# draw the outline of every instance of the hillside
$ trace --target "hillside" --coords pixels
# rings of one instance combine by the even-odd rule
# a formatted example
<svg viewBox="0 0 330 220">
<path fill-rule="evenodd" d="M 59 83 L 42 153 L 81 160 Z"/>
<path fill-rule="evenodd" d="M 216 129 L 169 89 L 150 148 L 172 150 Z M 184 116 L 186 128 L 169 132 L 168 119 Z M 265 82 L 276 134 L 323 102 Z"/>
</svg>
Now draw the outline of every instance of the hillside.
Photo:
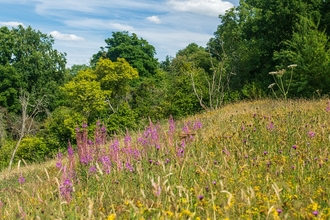
<svg viewBox="0 0 330 220">
<path fill-rule="evenodd" d="M 67 155 L 58 155 L 55 159 L 44 164 L 24 165 L 23 161 L 12 172 L 2 171 L 0 182 L 0 219 L 268 219 L 330 219 L 330 181 L 329 177 L 330 115 L 330 103 L 328 99 L 320 100 L 304 100 L 286 101 L 262 100 L 232 104 L 215 111 L 206 112 L 180 121 L 170 120 L 165 124 L 151 123 L 144 131 L 127 133 L 125 137 L 108 138 L 105 134 L 105 127 L 97 124 L 93 140 L 88 139 L 86 124 L 77 130 L 77 146 L 69 146 Z"/>
</svg>

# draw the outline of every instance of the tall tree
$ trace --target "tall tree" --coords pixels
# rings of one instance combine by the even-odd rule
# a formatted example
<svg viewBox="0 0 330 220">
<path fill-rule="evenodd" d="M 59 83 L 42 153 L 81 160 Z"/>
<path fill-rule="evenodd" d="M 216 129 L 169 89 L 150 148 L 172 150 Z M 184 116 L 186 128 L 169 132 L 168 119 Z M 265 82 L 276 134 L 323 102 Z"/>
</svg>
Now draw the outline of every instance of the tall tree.
<svg viewBox="0 0 330 220">
<path fill-rule="evenodd" d="M 12 111 L 21 111 L 18 103 L 19 89 L 22 89 L 29 93 L 33 93 L 38 98 L 45 96 L 49 104 L 48 108 L 53 109 L 56 107 L 56 96 L 59 86 L 63 83 L 65 72 L 65 66 L 66 62 L 65 55 L 52 48 L 54 41 L 52 37 L 32 29 L 30 26 L 26 28 L 20 26 L 10 30 L 6 27 L 0 27 L 0 74 L 2 83 L 0 85 L 0 105 L 8 108 Z"/>
<path fill-rule="evenodd" d="M 130 35 L 127 31 L 122 32 L 113 32 L 112 37 L 105 40 L 107 46 L 101 48 L 101 49 L 98 53 L 93 55 L 91 62 L 91 64 L 95 66 L 95 65 L 101 57 L 108 58 L 114 62 L 119 58 L 124 58 L 130 65 L 138 70 L 139 76 L 144 77 L 149 77 L 155 74 L 158 67 L 158 60 L 154 57 L 156 53 L 155 47 L 151 45 L 144 39 L 139 37 L 134 33 Z"/>
</svg>

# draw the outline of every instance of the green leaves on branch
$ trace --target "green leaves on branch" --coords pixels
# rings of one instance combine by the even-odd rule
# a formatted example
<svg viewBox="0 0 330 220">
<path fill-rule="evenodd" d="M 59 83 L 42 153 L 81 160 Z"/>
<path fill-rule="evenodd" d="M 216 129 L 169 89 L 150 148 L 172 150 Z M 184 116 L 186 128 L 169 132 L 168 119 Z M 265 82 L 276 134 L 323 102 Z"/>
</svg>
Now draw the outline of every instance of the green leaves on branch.
<svg viewBox="0 0 330 220">
<path fill-rule="evenodd" d="M 136 70 L 129 65 L 123 58 L 118 58 L 116 62 L 112 62 L 111 60 L 101 58 L 97 64 L 95 69 L 88 69 L 78 72 L 77 74 L 69 83 L 65 84 L 62 88 L 69 100 L 72 108 L 83 115 L 88 119 L 95 118 L 103 114 L 110 109 L 114 113 L 121 102 L 126 100 L 129 90 L 129 81 L 139 77 Z"/>
<path fill-rule="evenodd" d="M 18 103 L 19 89 L 22 89 L 31 94 L 35 94 L 36 99 L 46 95 L 49 104 L 48 109 L 53 110 L 56 106 L 56 95 L 58 91 L 58 87 L 63 83 L 66 63 L 65 55 L 52 48 L 54 41 L 52 37 L 35 30 L 30 27 L 25 28 L 22 26 L 10 30 L 6 27 L 0 27 L 0 34 L 0 105 L 3 106 L 14 112 L 18 112 L 20 107 Z"/>
</svg>

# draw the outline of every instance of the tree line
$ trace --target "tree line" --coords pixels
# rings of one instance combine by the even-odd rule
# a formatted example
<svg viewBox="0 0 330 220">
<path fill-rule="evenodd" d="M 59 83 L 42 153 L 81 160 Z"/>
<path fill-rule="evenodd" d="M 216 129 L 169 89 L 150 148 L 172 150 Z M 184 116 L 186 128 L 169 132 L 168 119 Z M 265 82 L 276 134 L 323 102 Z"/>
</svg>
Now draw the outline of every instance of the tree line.
<svg viewBox="0 0 330 220">
<path fill-rule="evenodd" d="M 149 121 L 162 120 L 171 117 L 178 118 L 219 108 L 224 104 L 238 100 L 268 97 L 281 98 L 309 98 L 330 95 L 330 52 L 329 48 L 330 24 L 330 0 L 306 0 L 280 1 L 242 0 L 239 5 L 219 16 L 220 22 L 212 37 L 204 47 L 192 42 L 183 49 L 178 51 L 174 57 L 167 56 L 164 61 L 159 61 L 155 58 L 156 50 L 149 42 L 133 33 L 125 32 L 113 32 L 98 52 L 91 56 L 90 65 L 75 65 L 66 69 L 66 54 L 53 49 L 54 38 L 30 27 L 0 28 L 0 167 L 5 167 L 21 158 L 27 161 L 40 161 L 65 148 L 69 139 L 74 140 L 77 125 L 88 124 L 91 131 L 98 121 L 107 126 L 110 136 L 131 129 L 137 129 Z"/>
</svg>

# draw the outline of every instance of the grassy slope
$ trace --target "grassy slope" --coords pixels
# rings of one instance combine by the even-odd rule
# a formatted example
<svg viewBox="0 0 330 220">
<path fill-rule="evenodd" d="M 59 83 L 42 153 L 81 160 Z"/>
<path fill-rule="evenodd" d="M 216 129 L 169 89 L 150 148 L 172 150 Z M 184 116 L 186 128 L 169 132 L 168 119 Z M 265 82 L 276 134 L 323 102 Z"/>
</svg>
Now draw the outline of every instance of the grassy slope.
<svg viewBox="0 0 330 220">
<path fill-rule="evenodd" d="M 330 218 L 330 183 L 329 179 L 330 115 L 328 100 L 308 101 L 301 100 L 297 101 L 282 102 L 271 100 L 261 100 L 252 102 L 244 102 L 226 106 L 219 110 L 197 115 L 175 124 L 176 130 L 174 134 L 170 135 L 168 125 L 160 126 L 154 124 L 150 128 L 148 137 L 141 134 L 130 135 L 132 142 L 120 141 L 120 146 L 125 149 L 120 151 L 117 158 L 111 150 L 112 142 L 96 147 L 99 151 L 94 151 L 94 160 L 88 165 L 79 165 L 79 156 L 62 161 L 62 169 L 55 167 L 56 161 L 51 161 L 43 165 L 34 165 L 17 169 L 10 173 L 5 171 L 1 173 L 0 186 L 0 219 L 13 219 L 18 218 L 39 219 L 112 219 L 116 217 L 120 219 L 207 219 L 306 219 L 317 218 L 326 219 Z M 108 157 L 112 162 L 109 174 L 106 174 L 108 167 L 102 158 Z M 17 180 L 21 174 L 26 179 L 21 185 Z M 202 129 L 193 128 L 197 121 L 202 123 Z M 60 191 L 60 186 L 66 186 L 66 194 Z M 144 138 L 145 143 L 139 142 L 137 137 Z M 189 132 L 181 128 L 189 126 Z M 68 178 L 70 185 L 63 184 Z M 138 156 L 133 152 L 140 150 Z M 70 175 L 70 171 L 74 171 L 74 176 Z"/>
</svg>

